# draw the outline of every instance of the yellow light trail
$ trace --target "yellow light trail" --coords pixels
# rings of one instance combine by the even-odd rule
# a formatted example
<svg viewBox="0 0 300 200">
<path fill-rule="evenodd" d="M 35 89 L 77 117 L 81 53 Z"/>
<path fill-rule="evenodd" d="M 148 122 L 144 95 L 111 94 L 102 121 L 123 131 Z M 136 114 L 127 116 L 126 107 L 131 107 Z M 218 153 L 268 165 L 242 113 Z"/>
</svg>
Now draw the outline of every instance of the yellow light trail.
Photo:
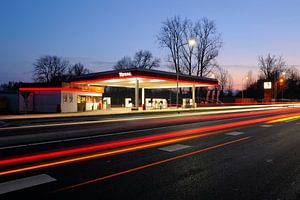
<svg viewBox="0 0 300 200">
<path fill-rule="evenodd" d="M 273 120 L 266 122 L 268 124 L 282 122 L 291 120 L 298 119 L 300 118 L 300 115 L 295 115 L 297 116 L 293 116 L 281 118 Z"/>
</svg>

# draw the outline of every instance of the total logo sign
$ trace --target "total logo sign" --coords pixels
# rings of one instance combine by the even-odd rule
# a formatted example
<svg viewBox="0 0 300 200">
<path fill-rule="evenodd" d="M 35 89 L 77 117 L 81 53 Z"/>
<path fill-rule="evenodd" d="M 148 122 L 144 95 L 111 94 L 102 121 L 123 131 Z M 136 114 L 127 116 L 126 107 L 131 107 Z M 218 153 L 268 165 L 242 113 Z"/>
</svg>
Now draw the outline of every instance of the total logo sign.
<svg viewBox="0 0 300 200">
<path fill-rule="evenodd" d="M 264 82 L 264 89 L 271 89 L 272 87 L 272 82 Z"/>
<path fill-rule="evenodd" d="M 119 77 L 125 77 L 132 76 L 132 73 L 130 72 L 119 72 Z"/>
</svg>

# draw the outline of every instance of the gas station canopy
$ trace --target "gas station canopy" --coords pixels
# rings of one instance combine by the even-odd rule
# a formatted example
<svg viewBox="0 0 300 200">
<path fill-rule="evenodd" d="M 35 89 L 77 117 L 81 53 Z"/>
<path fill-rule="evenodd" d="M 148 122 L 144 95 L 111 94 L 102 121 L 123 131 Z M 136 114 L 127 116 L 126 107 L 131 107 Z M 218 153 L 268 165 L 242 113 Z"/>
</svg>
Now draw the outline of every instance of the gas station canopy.
<svg viewBox="0 0 300 200">
<path fill-rule="evenodd" d="M 217 86 L 219 82 L 215 79 L 202 77 L 191 76 L 180 74 L 177 77 L 177 73 L 154 70 L 135 68 L 130 69 L 116 70 L 94 73 L 88 74 L 77 77 L 71 82 L 74 84 L 81 84 L 93 86 L 104 86 L 119 87 L 136 88 L 136 83 L 138 80 L 139 88 L 151 89 L 168 88 L 177 88 L 177 81 L 179 87 L 196 87 Z"/>
</svg>

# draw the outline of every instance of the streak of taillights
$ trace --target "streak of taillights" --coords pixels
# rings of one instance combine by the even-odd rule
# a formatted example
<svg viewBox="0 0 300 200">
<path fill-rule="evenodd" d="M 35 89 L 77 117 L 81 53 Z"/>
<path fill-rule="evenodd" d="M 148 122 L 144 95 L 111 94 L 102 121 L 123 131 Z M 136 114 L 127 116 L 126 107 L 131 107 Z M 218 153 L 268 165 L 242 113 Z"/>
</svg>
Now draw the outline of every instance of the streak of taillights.
<svg viewBox="0 0 300 200">
<path fill-rule="evenodd" d="M 201 153 L 215 149 L 229 145 L 236 143 L 241 142 L 250 138 L 251 137 L 244 137 L 242 138 L 226 142 L 212 146 L 201 149 L 184 154 L 177 156 L 169 158 L 155 162 L 140 166 L 123 171 L 112 174 L 98 178 L 73 185 L 57 190 L 56 192 L 59 192 L 72 189 L 83 186 L 93 183 L 101 181 L 115 177 L 125 174 L 141 170 L 147 168 L 159 165 L 186 157 Z"/>
<path fill-rule="evenodd" d="M 0 166 L 4 166 L 23 163 L 28 162 L 48 159 L 78 154 L 91 152 L 95 151 L 104 150 L 138 144 L 143 143 L 150 142 L 184 136 L 194 134 L 207 132 L 221 130 L 243 126 L 274 120 L 284 117 L 288 117 L 292 116 L 299 115 L 299 113 L 293 114 L 261 118 L 229 123 L 210 126 L 178 131 L 163 133 L 155 135 L 141 137 L 121 140 L 104 143 L 99 144 L 85 147 L 81 147 L 72 149 L 56 151 L 47 153 L 43 153 L 34 155 L 25 156 L 0 160 Z"/>
<path fill-rule="evenodd" d="M 95 153 L 90 155 L 84 156 L 79 156 L 74 158 L 66 159 L 58 161 L 49 162 L 41 164 L 24 167 L 19 168 L 0 172 L 0 176 L 5 175 L 21 172 L 50 167 L 76 162 L 82 161 L 99 158 L 113 155 L 123 153 L 134 151 L 141 150 L 148 148 L 153 148 L 153 147 L 165 145 L 178 142 L 197 138 L 202 137 L 218 134 L 219 133 L 223 131 L 216 131 L 214 132 L 207 133 L 205 134 L 201 134 L 183 137 L 179 138 L 175 138 L 161 141 L 148 143 L 145 144 L 122 148 L 99 153 Z"/>
<path fill-rule="evenodd" d="M 143 126 L 148 125 L 146 126 L 157 125 L 173 124 L 178 123 L 190 123 L 202 121 L 210 121 L 215 120 L 228 119 L 242 117 L 246 117 L 262 115 L 275 114 L 281 114 L 293 112 L 299 112 L 300 110 L 299 108 L 295 108 L 293 109 L 289 109 L 271 110 L 257 111 L 253 111 L 249 108 L 248 112 L 238 113 L 222 114 L 205 116 L 195 117 L 190 117 L 178 119 L 174 119 L 160 120 L 159 122 L 155 121 L 140 122 L 133 124 L 135 125 L 130 125 L 127 127 L 133 126 L 137 127 L 138 126 Z"/>
</svg>

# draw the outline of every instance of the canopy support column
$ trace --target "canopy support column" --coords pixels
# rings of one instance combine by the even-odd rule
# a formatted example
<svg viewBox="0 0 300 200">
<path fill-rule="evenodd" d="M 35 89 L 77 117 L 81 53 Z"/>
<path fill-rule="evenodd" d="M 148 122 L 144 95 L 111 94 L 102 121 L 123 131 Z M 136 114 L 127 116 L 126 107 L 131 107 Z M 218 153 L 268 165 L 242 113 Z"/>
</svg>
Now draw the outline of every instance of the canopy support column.
<svg viewBox="0 0 300 200">
<path fill-rule="evenodd" d="M 193 84 L 192 87 L 192 107 L 195 108 L 196 106 L 195 93 L 195 84 Z"/>
<path fill-rule="evenodd" d="M 135 105 L 134 107 L 137 111 L 139 107 L 139 81 L 140 80 L 136 79 L 135 86 Z"/>
<path fill-rule="evenodd" d="M 142 109 L 145 110 L 145 88 L 142 88 Z"/>
</svg>

